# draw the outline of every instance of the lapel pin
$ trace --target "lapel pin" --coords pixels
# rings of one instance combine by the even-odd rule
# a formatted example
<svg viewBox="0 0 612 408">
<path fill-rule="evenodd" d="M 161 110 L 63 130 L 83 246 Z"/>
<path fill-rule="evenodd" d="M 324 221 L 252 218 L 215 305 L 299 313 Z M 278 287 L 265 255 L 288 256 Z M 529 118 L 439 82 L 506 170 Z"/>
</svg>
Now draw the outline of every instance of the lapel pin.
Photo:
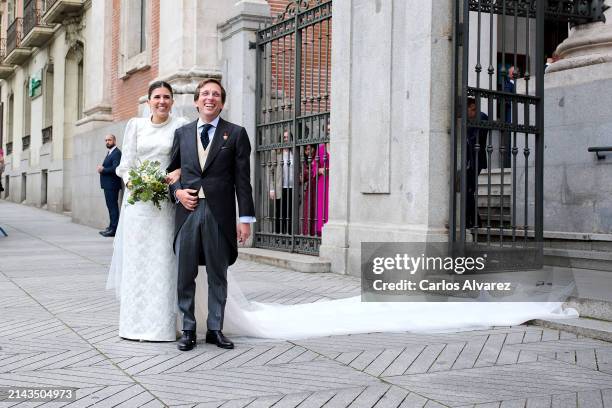
<svg viewBox="0 0 612 408">
<path fill-rule="evenodd" d="M 229 136 L 228 132 L 224 132 L 223 137 L 224 140 L 227 140 Z"/>
</svg>

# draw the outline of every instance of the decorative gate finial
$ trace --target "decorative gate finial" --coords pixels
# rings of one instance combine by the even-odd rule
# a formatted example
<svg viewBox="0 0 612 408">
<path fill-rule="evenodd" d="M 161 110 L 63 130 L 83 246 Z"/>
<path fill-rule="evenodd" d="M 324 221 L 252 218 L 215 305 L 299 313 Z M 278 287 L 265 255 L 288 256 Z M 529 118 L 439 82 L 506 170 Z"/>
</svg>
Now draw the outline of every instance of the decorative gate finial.
<svg viewBox="0 0 612 408">
<path fill-rule="evenodd" d="M 295 15 L 305 11 L 312 7 L 316 6 L 321 4 L 321 0 L 291 0 L 283 12 L 278 14 L 275 19 L 275 22 L 279 22 L 295 17 Z"/>
</svg>

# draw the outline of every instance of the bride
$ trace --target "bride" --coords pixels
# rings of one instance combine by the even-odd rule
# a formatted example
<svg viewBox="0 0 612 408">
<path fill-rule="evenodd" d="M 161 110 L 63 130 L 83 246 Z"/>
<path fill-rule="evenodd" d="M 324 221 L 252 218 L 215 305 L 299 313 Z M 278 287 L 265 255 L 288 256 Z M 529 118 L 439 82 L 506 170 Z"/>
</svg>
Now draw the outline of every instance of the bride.
<svg viewBox="0 0 612 408">
<path fill-rule="evenodd" d="M 168 201 L 162 203 L 161 211 L 149 202 L 136 202 L 133 206 L 127 203 L 129 185 L 124 195 L 120 219 L 115 238 L 113 255 L 106 288 L 114 288 L 120 301 L 119 336 L 125 339 L 155 341 L 176 341 L 177 296 L 176 261 L 172 251 L 172 244 L 174 224 L 174 205 Z M 148 91 L 148 102 L 152 116 L 145 118 L 133 118 L 127 123 L 123 141 L 123 155 L 116 172 L 128 185 L 129 170 L 145 160 L 159 161 L 163 170 L 168 166 L 175 130 L 188 122 L 184 119 L 173 117 L 170 113 L 173 102 L 173 90 L 167 82 L 158 81 L 151 84 Z M 171 183 L 178 179 L 178 173 L 169 175 L 167 182 Z"/>
<path fill-rule="evenodd" d="M 275 305 L 250 302 L 245 298 L 230 271 L 228 271 L 228 289 L 224 328 L 227 333 L 263 338 L 290 339 L 358 333 L 390 331 L 432 332 L 479 329 L 494 326 L 516 325 L 537 318 L 573 317 L 577 315 L 573 309 L 563 310 L 561 302 L 483 302 L 435 303 L 431 302 L 389 303 L 363 303 L 359 297 L 294 305 Z M 172 245 L 174 226 L 174 204 L 166 201 L 159 210 L 149 203 L 138 202 L 134 205 L 127 205 L 125 196 L 119 224 L 114 243 L 114 251 L 106 288 L 114 288 L 121 303 L 120 310 L 119 336 L 126 339 L 156 341 L 175 341 L 177 334 L 177 267 Z M 123 157 L 116 173 L 127 183 L 129 170 L 143 160 L 158 160 L 164 169 L 169 162 L 174 130 L 188 122 L 170 115 L 173 99 L 172 89 L 169 84 L 159 81 L 149 86 L 148 101 L 151 112 L 150 118 L 134 118 L 128 122 L 123 143 Z M 207 283 L 203 271 L 198 274 L 196 288 L 196 321 L 205 321 L 207 314 Z M 178 173 L 169 175 L 168 182 L 173 183 L 179 177 Z"/>
</svg>

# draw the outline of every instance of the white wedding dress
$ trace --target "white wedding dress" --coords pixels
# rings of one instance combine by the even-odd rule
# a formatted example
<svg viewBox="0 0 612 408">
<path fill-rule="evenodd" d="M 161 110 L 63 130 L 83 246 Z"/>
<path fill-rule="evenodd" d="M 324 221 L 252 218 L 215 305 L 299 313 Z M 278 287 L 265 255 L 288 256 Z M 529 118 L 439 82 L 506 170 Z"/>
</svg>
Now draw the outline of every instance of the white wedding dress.
<svg viewBox="0 0 612 408">
<path fill-rule="evenodd" d="M 224 332 L 228 334 L 273 339 L 297 340 L 312 337 L 377 332 L 402 332 L 427 333 L 484 329 L 493 326 L 510 326 L 520 324 L 533 319 L 554 319 L 578 317 L 577 311 L 570 308 L 563 309 L 563 302 L 485 302 L 471 301 L 449 302 L 361 302 L 360 296 L 348 298 L 293 305 L 269 304 L 250 302 L 245 298 L 232 274 L 228 271 L 228 296 L 225 313 Z M 206 279 L 201 278 L 202 273 L 197 280 L 196 318 L 200 321 L 205 321 L 206 313 Z"/>
<path fill-rule="evenodd" d="M 126 203 L 130 190 L 125 190 L 119 223 L 114 242 L 114 251 L 106 288 L 114 288 L 120 301 L 119 335 L 126 339 L 157 341 L 176 341 L 177 294 L 177 269 L 172 247 L 174 228 L 174 205 L 168 201 L 163 202 L 161 210 L 156 208 L 152 203 L 137 202 L 133 205 Z M 167 167 L 173 142 L 174 130 L 188 122 L 183 119 L 170 116 L 166 122 L 161 124 L 153 124 L 149 118 L 135 118 L 130 120 L 126 127 L 122 148 L 122 159 L 115 172 L 127 183 L 129 179 L 129 169 L 137 166 L 145 160 L 160 161 L 162 170 Z"/>
<path fill-rule="evenodd" d="M 224 333 L 234 335 L 278 339 L 296 339 L 321 336 L 374 332 L 435 332 L 480 329 L 492 326 L 516 325 L 532 319 L 574 317 L 578 314 L 572 309 L 563 310 L 560 302 L 480 302 L 436 303 L 431 302 L 391 303 L 362 303 L 359 297 L 294 305 L 265 304 L 249 302 L 228 270 L 228 297 L 225 310 Z M 124 338 L 163 341 L 176 341 L 177 319 L 177 295 L 176 290 L 177 268 L 172 246 L 174 230 L 174 204 L 165 202 L 161 211 L 147 203 L 126 204 L 124 199 L 107 286 L 115 289 L 121 302 L 119 335 Z M 164 168 L 168 164 L 174 130 L 186 122 L 181 119 L 171 119 L 163 125 L 154 125 L 146 118 L 130 120 L 126 129 L 121 163 L 116 172 L 127 182 L 127 170 L 141 160 L 159 160 Z M 201 267 L 196 282 L 196 318 L 200 335 L 206 330 L 207 285 L 205 269 Z"/>
</svg>

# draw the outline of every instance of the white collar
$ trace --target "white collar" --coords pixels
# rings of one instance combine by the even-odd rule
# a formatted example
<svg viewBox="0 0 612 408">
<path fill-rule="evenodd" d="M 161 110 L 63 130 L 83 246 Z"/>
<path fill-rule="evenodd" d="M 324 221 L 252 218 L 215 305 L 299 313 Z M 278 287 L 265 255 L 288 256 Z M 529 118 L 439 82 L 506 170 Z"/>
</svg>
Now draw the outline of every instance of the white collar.
<svg viewBox="0 0 612 408">
<path fill-rule="evenodd" d="M 211 125 L 215 128 L 218 126 L 218 121 L 219 123 L 220 116 L 218 116 L 210 122 L 208 123 Z M 198 118 L 197 127 L 199 129 L 206 124 L 201 118 Z"/>
</svg>

